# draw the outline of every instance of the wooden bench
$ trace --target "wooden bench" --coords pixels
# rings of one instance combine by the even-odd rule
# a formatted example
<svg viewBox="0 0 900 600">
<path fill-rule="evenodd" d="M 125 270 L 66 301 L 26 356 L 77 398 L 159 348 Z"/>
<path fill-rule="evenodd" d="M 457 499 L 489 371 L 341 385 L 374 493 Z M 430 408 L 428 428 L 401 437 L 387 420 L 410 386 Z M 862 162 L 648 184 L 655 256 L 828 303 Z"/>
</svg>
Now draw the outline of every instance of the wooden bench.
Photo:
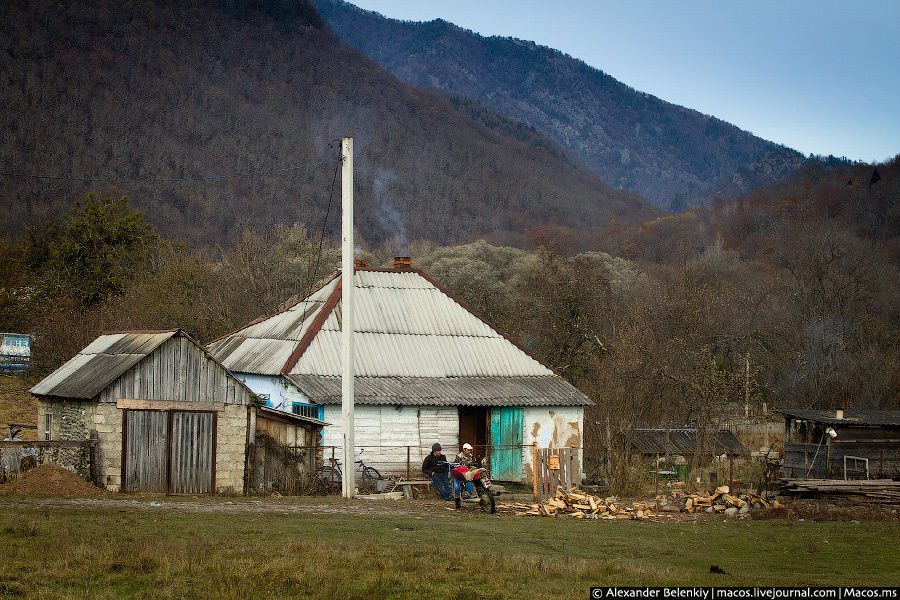
<svg viewBox="0 0 900 600">
<path fill-rule="evenodd" d="M 413 486 L 431 486 L 432 482 L 429 480 L 403 480 L 397 481 L 395 489 L 400 488 L 403 493 L 405 498 L 409 499 L 413 499 L 414 496 L 413 491 Z"/>
</svg>

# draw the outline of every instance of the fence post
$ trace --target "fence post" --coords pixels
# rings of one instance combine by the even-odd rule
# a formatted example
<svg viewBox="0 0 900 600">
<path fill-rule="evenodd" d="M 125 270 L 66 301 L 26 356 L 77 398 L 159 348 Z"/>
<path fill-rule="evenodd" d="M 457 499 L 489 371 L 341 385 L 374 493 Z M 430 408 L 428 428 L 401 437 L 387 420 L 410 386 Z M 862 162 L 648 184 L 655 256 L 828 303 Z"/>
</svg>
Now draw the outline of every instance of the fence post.
<svg viewBox="0 0 900 600">
<path fill-rule="evenodd" d="M 533 481 L 533 491 L 535 499 L 539 501 L 540 500 L 539 491 L 538 476 L 537 453 L 537 443 L 533 441 L 532 446 L 532 459 Z"/>
<path fill-rule="evenodd" d="M 410 463 L 411 455 L 411 448 L 408 444 L 407 449 L 406 472 L 406 479 L 410 481 L 411 471 Z"/>
</svg>

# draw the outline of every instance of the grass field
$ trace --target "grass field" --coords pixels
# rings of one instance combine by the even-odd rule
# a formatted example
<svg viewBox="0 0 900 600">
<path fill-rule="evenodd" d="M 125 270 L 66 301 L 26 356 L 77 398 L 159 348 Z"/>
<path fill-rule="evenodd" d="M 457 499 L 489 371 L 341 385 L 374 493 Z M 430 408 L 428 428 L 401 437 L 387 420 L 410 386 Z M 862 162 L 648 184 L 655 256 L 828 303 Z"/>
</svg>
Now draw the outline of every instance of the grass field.
<svg viewBox="0 0 900 600">
<path fill-rule="evenodd" d="M 394 516 L 391 509 L 327 502 L 307 507 L 308 512 L 282 512 L 279 503 L 266 504 L 260 511 L 222 511 L 220 502 L 213 511 L 184 510 L 171 503 L 158 508 L 113 505 L 67 506 L 58 503 L 40 506 L 0 498 L 0 596 L 32 598 L 296 598 L 585 598 L 590 585 L 839 585 L 888 585 L 900 582 L 900 524 L 894 522 L 794 522 L 771 520 L 683 524 L 635 522 L 601 522 L 489 516 L 474 512 L 452 513 L 437 505 L 420 513 L 408 507 Z M 709 574 L 710 565 L 719 565 L 728 576 Z"/>
</svg>

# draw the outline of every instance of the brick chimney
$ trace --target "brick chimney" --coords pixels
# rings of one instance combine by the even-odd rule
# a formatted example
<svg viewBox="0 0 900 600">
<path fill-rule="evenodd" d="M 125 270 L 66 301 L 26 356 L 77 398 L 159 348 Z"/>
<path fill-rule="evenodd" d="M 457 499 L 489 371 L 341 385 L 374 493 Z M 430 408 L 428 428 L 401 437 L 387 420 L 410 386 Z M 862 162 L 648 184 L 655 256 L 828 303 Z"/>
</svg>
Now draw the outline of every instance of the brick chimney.
<svg viewBox="0 0 900 600">
<path fill-rule="evenodd" d="M 400 271 L 407 270 L 411 270 L 411 258 L 407 256 L 408 257 L 394 257 L 394 269 Z"/>
<path fill-rule="evenodd" d="M 362 269 L 367 267 L 367 261 L 364 259 L 356 259 L 355 262 L 355 269 Z"/>
</svg>

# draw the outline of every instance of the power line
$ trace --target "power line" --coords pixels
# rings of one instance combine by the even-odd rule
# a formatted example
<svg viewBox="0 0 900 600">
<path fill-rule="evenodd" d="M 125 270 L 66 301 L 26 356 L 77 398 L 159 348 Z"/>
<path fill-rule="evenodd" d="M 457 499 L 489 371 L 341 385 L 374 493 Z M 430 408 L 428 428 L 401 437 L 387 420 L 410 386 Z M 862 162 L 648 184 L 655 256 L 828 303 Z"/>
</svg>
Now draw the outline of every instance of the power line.
<svg viewBox="0 0 900 600">
<path fill-rule="evenodd" d="M 334 160 L 302 164 L 276 169 L 202 177 L 166 178 L 141 177 L 135 178 L 105 178 L 60 176 L 15 172 L 6 172 L 0 171 L 0 176 L 62 181 L 72 181 L 118 183 L 141 182 L 162 183 L 185 182 L 208 181 L 247 177 L 285 173 L 301 169 L 332 164 Z"/>
<path fill-rule="evenodd" d="M 323 219 L 315 261 L 311 261 L 308 269 L 305 288 L 301 297 L 302 301 L 306 299 L 311 291 L 312 286 L 318 273 L 319 264 L 322 252 L 328 218 L 329 217 L 334 195 L 334 192 L 338 171 L 341 165 L 341 158 L 339 157 L 336 161 L 334 173 L 325 214 Z"/>
</svg>

